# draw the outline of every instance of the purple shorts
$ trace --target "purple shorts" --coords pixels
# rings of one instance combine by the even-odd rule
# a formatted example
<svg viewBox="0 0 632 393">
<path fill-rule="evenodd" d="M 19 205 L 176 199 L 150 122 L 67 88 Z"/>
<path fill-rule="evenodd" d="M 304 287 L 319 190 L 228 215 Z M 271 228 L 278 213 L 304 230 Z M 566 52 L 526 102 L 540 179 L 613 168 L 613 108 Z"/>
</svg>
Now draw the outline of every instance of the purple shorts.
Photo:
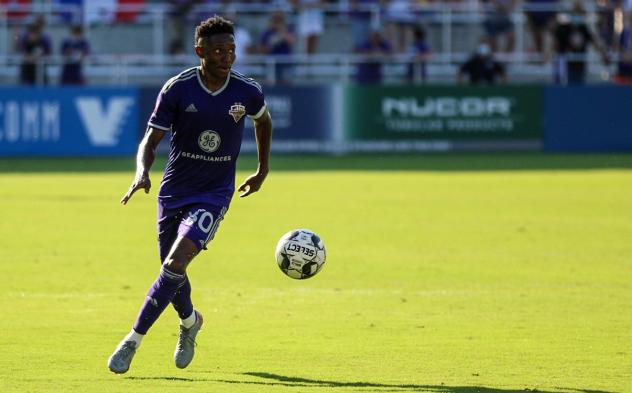
<svg viewBox="0 0 632 393">
<path fill-rule="evenodd" d="M 158 207 L 158 243 L 161 262 L 164 262 L 176 239 L 180 236 L 186 237 L 195 243 L 199 250 L 206 249 L 206 244 L 212 240 L 218 227 L 228 208 L 224 206 L 202 203 L 198 203 L 177 208 L 171 209 L 164 208 L 159 202 Z"/>
</svg>

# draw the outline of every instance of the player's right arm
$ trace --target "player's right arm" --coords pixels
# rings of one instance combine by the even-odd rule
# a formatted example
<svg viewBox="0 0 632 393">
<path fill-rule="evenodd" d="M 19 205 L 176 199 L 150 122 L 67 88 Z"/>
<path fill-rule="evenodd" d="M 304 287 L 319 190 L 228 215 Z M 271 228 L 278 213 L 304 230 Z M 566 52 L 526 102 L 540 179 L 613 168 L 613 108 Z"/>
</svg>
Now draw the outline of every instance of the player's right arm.
<svg viewBox="0 0 632 393">
<path fill-rule="evenodd" d="M 121 200 L 121 204 L 125 205 L 137 190 L 144 189 L 147 194 L 152 186 L 149 177 L 149 171 L 154 161 L 157 147 L 167 131 L 171 128 L 177 108 L 176 102 L 178 97 L 175 94 L 176 89 L 172 88 L 180 76 L 177 76 L 167 81 L 158 95 L 155 108 L 148 122 L 148 127 L 144 137 L 139 146 L 137 156 L 137 168 L 134 180 L 127 192 Z"/>
<path fill-rule="evenodd" d="M 151 182 L 149 176 L 149 171 L 155 159 L 156 154 L 156 150 L 160 142 L 165 135 L 165 131 L 149 126 L 145 135 L 139 146 L 137 156 L 137 168 L 135 177 L 133 182 L 126 193 L 121 200 L 121 204 L 125 205 L 136 191 L 143 188 L 147 194 L 151 187 Z"/>
</svg>

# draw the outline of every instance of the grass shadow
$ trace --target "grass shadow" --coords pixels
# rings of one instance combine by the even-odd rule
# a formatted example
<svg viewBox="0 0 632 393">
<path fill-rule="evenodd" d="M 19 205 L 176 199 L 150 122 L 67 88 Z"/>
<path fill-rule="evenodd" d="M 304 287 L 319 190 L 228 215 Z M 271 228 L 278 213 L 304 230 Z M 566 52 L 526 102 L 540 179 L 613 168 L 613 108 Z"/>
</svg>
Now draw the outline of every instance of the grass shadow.
<svg viewBox="0 0 632 393">
<path fill-rule="evenodd" d="M 364 170 L 403 171 L 485 171 L 508 170 L 574 170 L 597 169 L 632 169 L 632 154 L 554 154 L 532 153 L 450 153 L 446 154 L 357 154 L 341 156 L 306 155 L 273 155 L 271 162 L 271 171 L 317 171 L 340 170 L 359 171 Z M 105 158 L 75 158 L 0 158 L 0 173 L 81 172 L 128 172 L 132 177 L 135 170 L 135 159 L 131 157 Z M 252 155 L 244 155 L 239 158 L 237 169 L 251 171 L 257 167 L 256 157 Z M 159 155 L 153 167 L 156 174 L 165 167 L 166 157 Z"/>
</svg>

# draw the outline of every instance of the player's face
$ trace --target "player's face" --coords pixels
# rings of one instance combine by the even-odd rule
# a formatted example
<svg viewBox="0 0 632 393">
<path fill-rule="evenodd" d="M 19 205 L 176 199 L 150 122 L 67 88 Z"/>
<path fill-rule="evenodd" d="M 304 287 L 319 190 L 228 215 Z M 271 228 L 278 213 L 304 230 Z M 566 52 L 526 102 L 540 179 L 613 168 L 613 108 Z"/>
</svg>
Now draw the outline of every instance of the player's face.
<svg viewBox="0 0 632 393">
<path fill-rule="evenodd" d="M 198 40 L 198 44 L 195 48 L 196 53 L 201 60 L 202 66 L 212 77 L 226 79 L 235 60 L 235 44 L 233 35 L 229 34 L 218 34 L 210 37 Z"/>
</svg>

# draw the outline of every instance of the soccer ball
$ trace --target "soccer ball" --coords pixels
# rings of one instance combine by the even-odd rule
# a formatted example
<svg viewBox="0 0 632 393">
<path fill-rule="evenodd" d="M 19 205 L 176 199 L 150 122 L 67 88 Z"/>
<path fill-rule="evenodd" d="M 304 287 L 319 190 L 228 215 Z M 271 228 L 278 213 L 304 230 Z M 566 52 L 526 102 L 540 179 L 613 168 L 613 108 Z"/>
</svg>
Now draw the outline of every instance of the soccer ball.
<svg viewBox="0 0 632 393">
<path fill-rule="evenodd" d="M 277 245 L 275 253 L 277 263 L 280 269 L 288 276 L 295 279 L 304 279 L 312 277 L 322 269 L 326 259 L 326 253 L 324 244 L 320 237 L 312 231 L 305 229 L 298 229 L 289 232 L 282 236 Z"/>
</svg>

